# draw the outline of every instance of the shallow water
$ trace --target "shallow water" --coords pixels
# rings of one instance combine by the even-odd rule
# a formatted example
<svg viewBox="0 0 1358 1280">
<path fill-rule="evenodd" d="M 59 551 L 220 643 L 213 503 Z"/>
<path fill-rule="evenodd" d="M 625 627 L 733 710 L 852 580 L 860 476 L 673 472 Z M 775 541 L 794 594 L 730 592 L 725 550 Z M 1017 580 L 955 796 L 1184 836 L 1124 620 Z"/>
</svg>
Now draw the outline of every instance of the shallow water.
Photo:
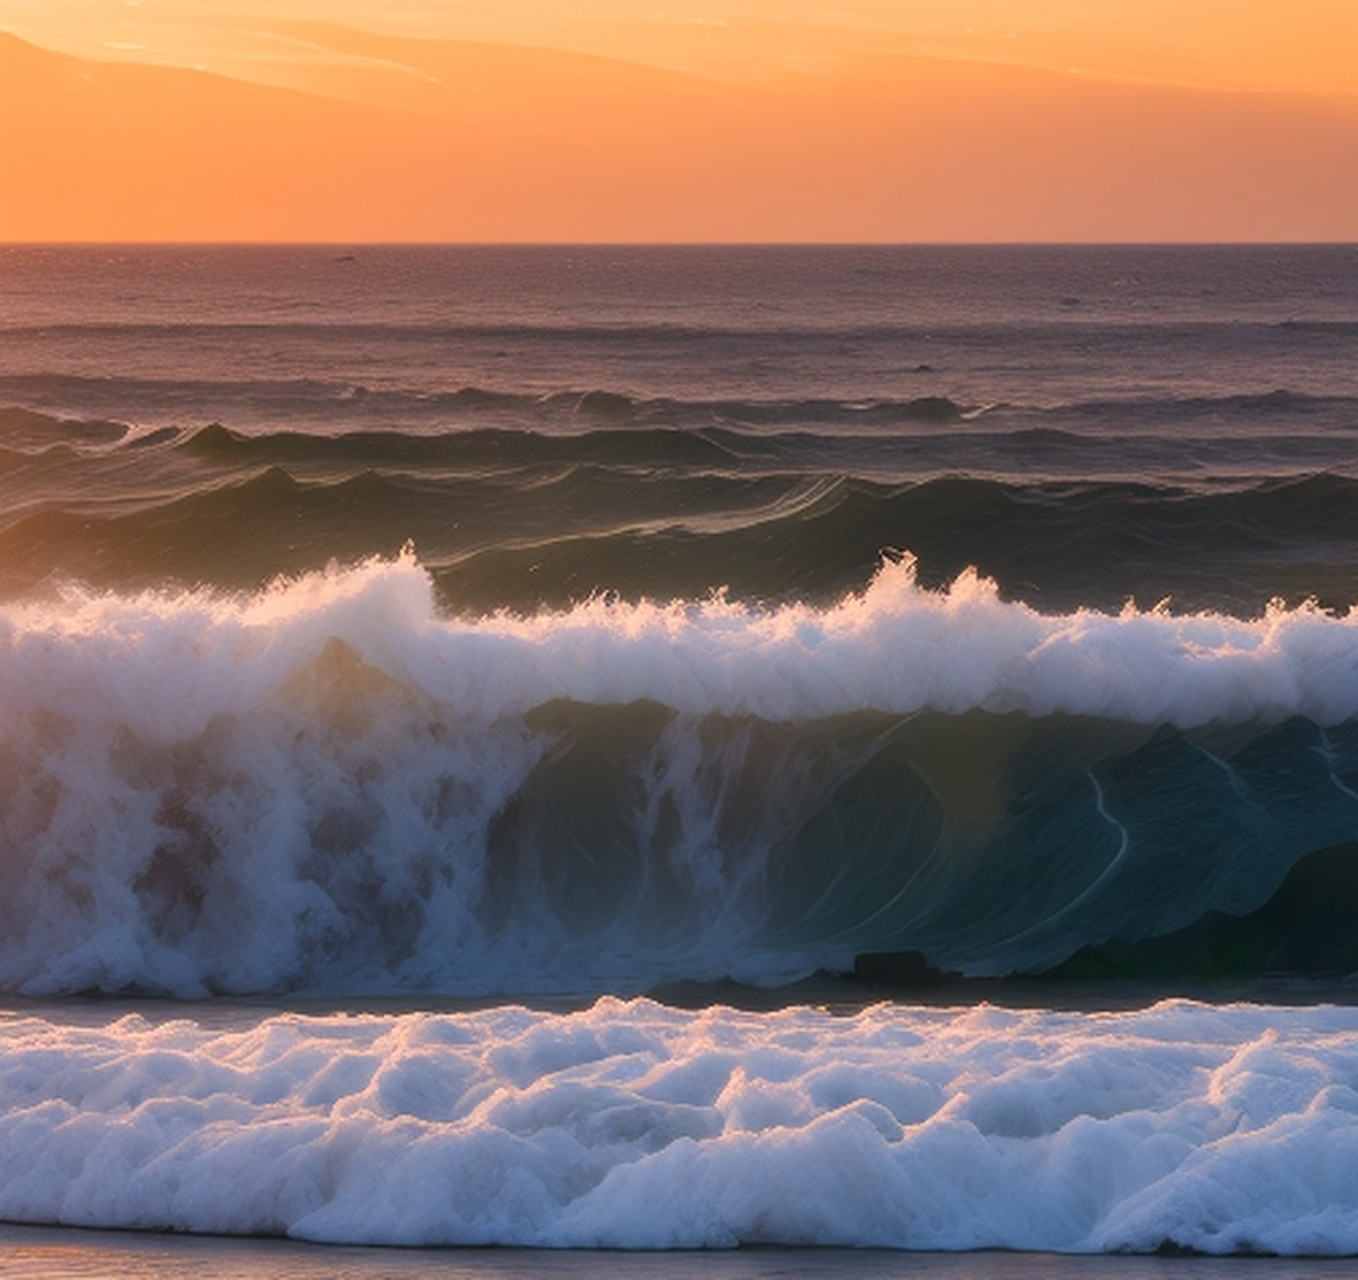
<svg viewBox="0 0 1358 1280">
<path fill-rule="evenodd" d="M 814 1277 L 863 1277 L 869 1280 L 1148 1280 L 1333 1280 L 1352 1275 L 1352 1261 L 1252 1259 L 1085 1257 L 997 1252 L 938 1254 L 854 1250 L 757 1248 L 717 1252 L 628 1253 L 613 1251 L 555 1251 L 504 1249 L 382 1250 L 228 1238 L 176 1237 L 0 1225 L 0 1274 L 37 1280 L 137 1280 L 152 1276 L 169 1280 L 255 1280 L 256 1276 L 286 1280 L 396 1280 L 484 1280 L 488 1277 L 624 1277 L 642 1280 L 809 1280 Z"/>
</svg>

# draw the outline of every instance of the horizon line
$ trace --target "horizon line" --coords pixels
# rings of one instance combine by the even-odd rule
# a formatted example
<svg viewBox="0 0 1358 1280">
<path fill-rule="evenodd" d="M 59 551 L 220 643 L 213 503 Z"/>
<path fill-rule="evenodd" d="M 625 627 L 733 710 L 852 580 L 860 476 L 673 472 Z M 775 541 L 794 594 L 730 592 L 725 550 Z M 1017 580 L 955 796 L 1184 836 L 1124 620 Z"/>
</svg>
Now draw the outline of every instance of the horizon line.
<svg viewBox="0 0 1358 1280">
<path fill-rule="evenodd" d="M 1092 239 L 898 240 L 698 240 L 503 240 L 481 239 L 445 240 L 275 239 L 0 239 L 0 250 L 24 248 L 127 248 L 453 248 L 534 249 L 785 248 L 1209 248 L 1253 247 L 1258 248 L 1358 248 L 1358 230 L 1352 239 L 1127 239 L 1105 240 Z"/>
</svg>

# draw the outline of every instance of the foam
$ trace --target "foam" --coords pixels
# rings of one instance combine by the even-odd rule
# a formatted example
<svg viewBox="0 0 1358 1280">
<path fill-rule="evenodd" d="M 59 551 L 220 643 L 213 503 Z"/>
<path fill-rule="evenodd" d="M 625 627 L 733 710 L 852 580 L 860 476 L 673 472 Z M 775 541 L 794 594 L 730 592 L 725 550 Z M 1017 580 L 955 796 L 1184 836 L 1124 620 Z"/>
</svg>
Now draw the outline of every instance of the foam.
<svg viewBox="0 0 1358 1280">
<path fill-rule="evenodd" d="M 338 638 L 374 667 L 467 716 L 490 721 L 563 697 L 598 704 L 650 699 L 686 713 L 752 714 L 771 720 L 822 718 L 862 709 L 1067 713 L 1181 727 L 1301 715 L 1327 726 L 1358 715 L 1358 613 L 1335 616 L 1309 603 L 1292 609 L 1274 603 L 1256 620 L 1128 606 L 1116 616 L 1089 610 L 1051 616 L 1000 598 L 996 584 L 969 571 L 940 592 L 920 588 L 911 557 L 884 563 L 866 590 L 824 610 L 798 604 L 763 610 L 713 597 L 702 602 L 628 603 L 597 597 L 566 612 L 463 618 L 440 615 L 428 576 L 411 553 L 280 582 L 256 596 L 159 592 L 127 598 L 67 588 L 54 600 L 6 605 L 0 615 L 11 699 L 85 717 L 104 716 L 165 739 L 198 733 L 212 715 L 251 707 Z"/>
<path fill-rule="evenodd" d="M 1358 1011 L 1164 1003 L 1142 1012 L 1100 1015 L 875 1007 L 849 1018 L 802 1009 L 753 1016 L 718 1007 L 696 1014 L 611 998 L 566 1016 L 511 1007 L 444 1015 L 237 1018 L 236 1029 L 210 1030 L 184 1019 L 153 1025 L 134 1013 L 98 1028 L 15 1014 L 0 1021 L 0 1217 L 9 1221 L 241 1234 L 280 1233 L 317 1241 L 416 1245 L 481 1244 L 665 1249 L 763 1243 L 875 1246 L 911 1249 L 1154 1250 L 1165 1242 L 1213 1253 L 1344 1254 L 1358 1252 Z"/>
</svg>

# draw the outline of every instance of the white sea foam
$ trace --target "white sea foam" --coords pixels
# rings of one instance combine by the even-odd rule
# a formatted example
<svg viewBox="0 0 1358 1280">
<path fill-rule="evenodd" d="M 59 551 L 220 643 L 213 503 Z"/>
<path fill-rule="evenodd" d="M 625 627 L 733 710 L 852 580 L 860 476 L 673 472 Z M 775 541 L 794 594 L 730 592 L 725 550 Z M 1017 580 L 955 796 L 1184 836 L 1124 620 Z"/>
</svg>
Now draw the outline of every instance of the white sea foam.
<svg viewBox="0 0 1358 1280">
<path fill-rule="evenodd" d="M 996 584 L 968 571 L 940 592 L 918 587 L 912 560 L 884 564 L 866 590 L 824 610 L 801 604 L 763 610 L 723 600 L 664 604 L 592 600 L 566 612 L 465 618 L 440 616 L 427 574 L 410 555 L 283 582 L 256 596 L 156 593 L 127 598 L 68 589 L 51 601 L 5 605 L 0 613 L 6 715 L 40 707 L 85 722 L 104 718 L 165 741 L 200 733 L 214 715 L 249 710 L 314 660 L 329 640 L 339 639 L 375 668 L 466 716 L 489 721 L 562 697 L 598 704 L 650 699 L 681 711 L 751 714 L 773 720 L 818 718 L 864 709 L 1068 713 L 1179 727 L 1299 715 L 1330 725 L 1358 715 L 1358 612 L 1336 617 L 1314 606 L 1273 606 L 1253 621 L 1212 614 L 1176 615 L 1164 609 L 1046 615 L 1000 598 Z"/>
<path fill-rule="evenodd" d="M 757 1015 L 716 1008 L 698 1014 L 611 999 L 566 1016 L 510 1007 L 458 1015 L 271 1017 L 234 1031 L 206 1030 L 187 1020 L 154 1025 L 133 1014 L 98 1029 L 14 1014 L 0 1021 L 0 1218 L 16 1221 L 248 1234 L 282 1232 L 312 1240 L 412 1244 L 479 1243 L 647 1248 L 724 1247 L 753 1241 L 933 1249 L 1152 1250 L 1166 1241 L 1210 1252 L 1351 1253 L 1358 1251 L 1358 1011 L 1164 1003 L 1142 1012 L 1100 1015 L 875 1007 L 849 1018 L 803 1009 Z"/>
</svg>

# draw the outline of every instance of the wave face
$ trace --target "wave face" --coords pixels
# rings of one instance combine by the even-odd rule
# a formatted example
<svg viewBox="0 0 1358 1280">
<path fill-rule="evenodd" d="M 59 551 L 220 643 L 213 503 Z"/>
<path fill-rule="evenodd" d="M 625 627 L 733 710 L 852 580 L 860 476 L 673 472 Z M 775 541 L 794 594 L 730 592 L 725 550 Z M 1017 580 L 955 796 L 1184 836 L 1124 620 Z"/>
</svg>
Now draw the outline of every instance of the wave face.
<svg viewBox="0 0 1358 1280">
<path fill-rule="evenodd" d="M 15 993 L 162 993 L 632 991 L 679 978 L 784 982 L 822 967 L 848 969 L 859 952 L 917 948 L 938 963 L 979 974 L 1052 968 L 1085 946 L 1170 934 L 1209 912 L 1252 913 L 1268 900 L 1299 858 L 1358 836 L 1358 619 L 1278 606 L 1256 621 L 1162 612 L 1039 614 L 970 574 L 940 592 L 920 587 L 908 560 L 884 565 L 868 589 L 829 607 L 589 602 L 566 612 L 456 619 L 439 612 L 431 578 L 410 556 L 291 580 L 254 595 L 152 593 L 126 598 L 74 590 L 3 609 L 0 986 Z"/>
<path fill-rule="evenodd" d="M 0 1216 L 9 1221 L 217 1233 L 272 1234 L 343 1243 L 715 1249 L 762 1243 L 910 1248 L 1149 1252 L 1170 1245 L 1209 1253 L 1350 1254 L 1358 1252 L 1356 1093 L 1358 1015 L 1347 1009 L 1283 1010 L 1168 1002 L 1137 1013 L 1090 1015 L 876 1007 L 849 1018 L 804 1009 L 756 1016 L 719 1008 L 696 1014 L 612 999 L 566 1017 L 511 1007 L 458 1015 L 271 1017 L 228 1031 L 178 1019 L 155 1026 L 135 1014 L 99 1027 L 13 1015 L 0 1048 Z"/>
</svg>

